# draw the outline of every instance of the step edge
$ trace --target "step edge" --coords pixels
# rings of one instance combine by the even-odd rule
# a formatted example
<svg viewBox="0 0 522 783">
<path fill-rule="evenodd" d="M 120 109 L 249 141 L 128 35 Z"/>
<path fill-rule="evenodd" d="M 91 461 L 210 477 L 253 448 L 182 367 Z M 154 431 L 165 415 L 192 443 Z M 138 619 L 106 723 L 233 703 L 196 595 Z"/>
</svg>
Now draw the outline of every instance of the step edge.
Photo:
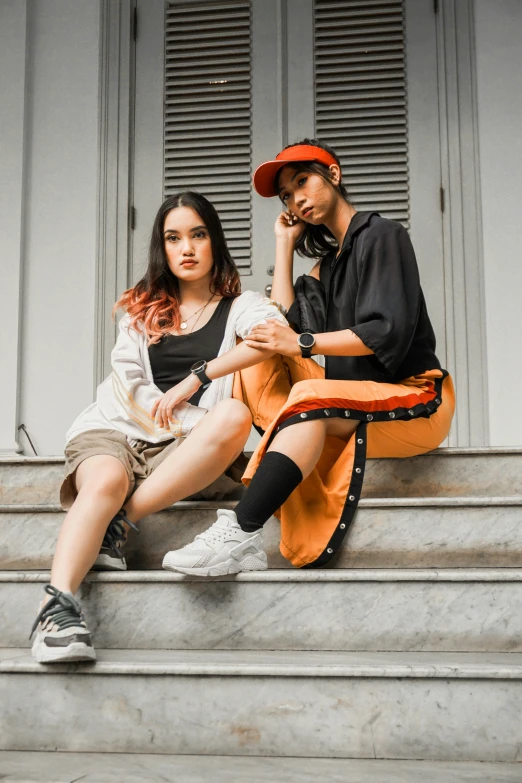
<svg viewBox="0 0 522 783">
<path fill-rule="evenodd" d="M 522 506 L 522 495 L 518 496 L 474 496 L 436 497 L 376 498 L 362 498 L 358 504 L 360 508 L 440 508 L 503 507 Z M 180 501 L 168 507 L 163 511 L 177 511 L 216 510 L 221 508 L 234 509 L 239 501 L 235 500 L 229 500 L 213 501 Z M 8 514 L 35 513 L 60 513 L 64 511 L 59 504 L 46 503 L 42 504 L 0 504 L 0 513 Z"/>
<path fill-rule="evenodd" d="M 218 582 L 254 583 L 359 582 L 478 583 L 522 583 L 522 567 L 492 568 L 447 568 L 421 569 L 417 568 L 377 569 L 326 569 L 322 570 L 274 569 L 257 572 L 244 572 L 236 575 L 208 578 L 184 575 L 161 570 L 152 570 L 117 572 L 91 571 L 85 579 L 83 584 L 108 583 L 199 583 L 214 584 Z M 0 570 L 0 584 L 48 583 L 51 570 Z"/>
<path fill-rule="evenodd" d="M 382 662 L 306 663 L 306 657 L 312 655 L 316 657 L 325 653 L 292 652 L 292 663 L 255 662 L 241 661 L 245 651 L 234 651 L 234 662 L 200 662 L 175 661 L 176 651 L 169 651 L 174 659 L 168 662 L 99 661 L 95 663 L 49 664 L 40 664 L 34 661 L 27 650 L 12 649 L 13 655 L 0 661 L 0 674 L 58 674 L 156 676 L 231 676 L 300 677 L 368 678 L 381 679 L 433 679 L 522 680 L 522 661 L 471 662 L 450 660 L 444 663 L 445 653 L 431 653 L 431 662 L 407 661 L 400 663 L 386 661 L 387 653 L 372 653 L 373 658 L 382 658 Z M 266 651 L 260 656 L 269 659 L 272 651 Z M 211 659 L 213 651 L 205 651 L 206 656 Z M 516 654 L 497 654 L 508 658 Z M 151 651 L 151 653 L 163 653 L 166 651 Z M 474 658 L 480 658 L 480 654 L 474 653 Z M 102 656 L 105 651 L 97 650 Z"/>
<path fill-rule="evenodd" d="M 337 766 L 350 772 L 350 766 L 368 766 L 368 768 L 383 769 L 390 766 L 392 771 L 396 768 L 400 771 L 404 768 L 409 771 L 424 771 L 432 767 L 439 770 L 452 772 L 470 769 L 487 772 L 506 768 L 521 769 L 521 762 L 505 761 L 456 761 L 421 759 L 379 758 L 359 756 L 343 758 L 311 756 L 266 756 L 252 755 L 244 756 L 211 754 L 197 755 L 191 754 L 147 753 L 87 751 L 23 750 L 0 750 L 0 762 L 3 758 L 7 761 L 17 758 L 21 760 L 30 759 L 37 761 L 46 757 L 65 757 L 74 762 L 79 762 L 84 759 L 100 760 L 104 765 L 122 759 L 130 761 L 155 760 L 160 756 L 167 760 L 198 761 L 202 759 L 209 761 L 237 762 L 243 764 L 251 762 L 253 766 L 260 761 L 275 765 L 281 763 L 292 766 L 292 762 L 313 764 L 317 762 L 319 766 L 324 766 L 327 772 Z M 478 777 L 474 783 L 481 783 Z"/>
<path fill-rule="evenodd" d="M 522 446 L 507 446 L 503 447 L 451 447 L 435 449 L 427 453 L 408 458 L 406 459 L 414 459 L 433 456 L 480 456 L 511 455 L 522 455 Z M 0 456 L 0 466 L 12 464 L 64 464 L 65 459 L 63 455 L 49 455 L 47 456 Z M 373 458 L 387 461 L 404 458 L 383 457 L 379 458 Z M 246 456 L 250 456 L 253 452 L 245 452 Z"/>
</svg>

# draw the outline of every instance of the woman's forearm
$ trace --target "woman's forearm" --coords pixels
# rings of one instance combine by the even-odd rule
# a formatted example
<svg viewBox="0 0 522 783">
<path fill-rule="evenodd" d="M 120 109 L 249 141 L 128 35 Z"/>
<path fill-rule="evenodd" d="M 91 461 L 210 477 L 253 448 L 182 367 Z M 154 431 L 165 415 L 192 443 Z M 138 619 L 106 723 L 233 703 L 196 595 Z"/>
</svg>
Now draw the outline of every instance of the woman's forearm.
<svg viewBox="0 0 522 783">
<path fill-rule="evenodd" d="M 276 241 L 276 248 L 274 277 L 272 285 L 271 299 L 279 303 L 288 310 L 292 304 L 295 298 L 293 283 L 293 266 L 294 240 L 286 237 L 278 237 Z"/>
<path fill-rule="evenodd" d="M 252 348 L 244 343 L 238 343 L 234 348 L 213 360 L 208 363 L 206 373 L 209 378 L 213 380 L 238 371 L 255 365 L 273 356 L 276 351 L 263 350 Z"/>
<path fill-rule="evenodd" d="M 375 352 L 367 347 L 359 337 L 350 330 L 347 329 L 333 332 L 317 334 L 315 336 L 315 345 L 312 350 L 313 354 L 336 356 L 360 356 L 371 355 Z"/>
</svg>

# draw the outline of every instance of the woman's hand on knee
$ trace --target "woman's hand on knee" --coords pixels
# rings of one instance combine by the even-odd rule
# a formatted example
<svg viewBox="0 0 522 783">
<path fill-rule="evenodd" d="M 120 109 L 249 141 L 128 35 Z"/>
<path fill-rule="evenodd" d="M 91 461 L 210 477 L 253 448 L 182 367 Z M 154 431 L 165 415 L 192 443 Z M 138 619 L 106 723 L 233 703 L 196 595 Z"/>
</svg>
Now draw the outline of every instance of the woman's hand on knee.
<svg viewBox="0 0 522 783">
<path fill-rule="evenodd" d="M 176 406 L 185 401 L 190 399 L 197 391 L 201 384 L 200 380 L 192 373 L 178 384 L 170 389 L 158 400 L 154 404 L 151 410 L 151 414 L 155 419 L 158 425 L 169 429 L 173 411 Z"/>
</svg>

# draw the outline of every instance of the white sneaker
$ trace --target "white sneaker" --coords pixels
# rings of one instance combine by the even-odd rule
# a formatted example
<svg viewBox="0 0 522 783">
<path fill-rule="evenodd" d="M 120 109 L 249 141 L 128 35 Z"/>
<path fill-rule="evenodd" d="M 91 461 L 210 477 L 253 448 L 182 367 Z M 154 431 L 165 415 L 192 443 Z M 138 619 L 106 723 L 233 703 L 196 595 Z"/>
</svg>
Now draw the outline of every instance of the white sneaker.
<svg viewBox="0 0 522 783">
<path fill-rule="evenodd" d="M 194 541 L 181 549 L 166 553 L 163 562 L 163 568 L 186 574 L 200 576 L 221 576 L 238 573 L 242 571 L 258 571 L 267 569 L 267 556 L 262 547 L 262 530 L 251 533 L 243 531 L 239 525 L 234 511 L 218 509 L 216 522 L 205 532 L 196 536 Z"/>
</svg>

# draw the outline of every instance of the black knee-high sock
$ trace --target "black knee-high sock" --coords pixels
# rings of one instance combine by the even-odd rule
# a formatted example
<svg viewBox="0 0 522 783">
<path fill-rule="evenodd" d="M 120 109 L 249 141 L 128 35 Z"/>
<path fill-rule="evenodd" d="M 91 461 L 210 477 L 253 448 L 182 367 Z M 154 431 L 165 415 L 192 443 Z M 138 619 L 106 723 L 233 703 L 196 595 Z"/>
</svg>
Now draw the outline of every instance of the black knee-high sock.
<svg viewBox="0 0 522 783">
<path fill-rule="evenodd" d="M 244 496 L 239 502 L 236 508 L 236 513 L 239 525 L 246 532 L 253 532 L 262 528 L 265 523 L 290 495 L 303 479 L 302 472 L 293 460 L 281 453 L 273 451 L 269 451 L 262 460 Z"/>
</svg>

